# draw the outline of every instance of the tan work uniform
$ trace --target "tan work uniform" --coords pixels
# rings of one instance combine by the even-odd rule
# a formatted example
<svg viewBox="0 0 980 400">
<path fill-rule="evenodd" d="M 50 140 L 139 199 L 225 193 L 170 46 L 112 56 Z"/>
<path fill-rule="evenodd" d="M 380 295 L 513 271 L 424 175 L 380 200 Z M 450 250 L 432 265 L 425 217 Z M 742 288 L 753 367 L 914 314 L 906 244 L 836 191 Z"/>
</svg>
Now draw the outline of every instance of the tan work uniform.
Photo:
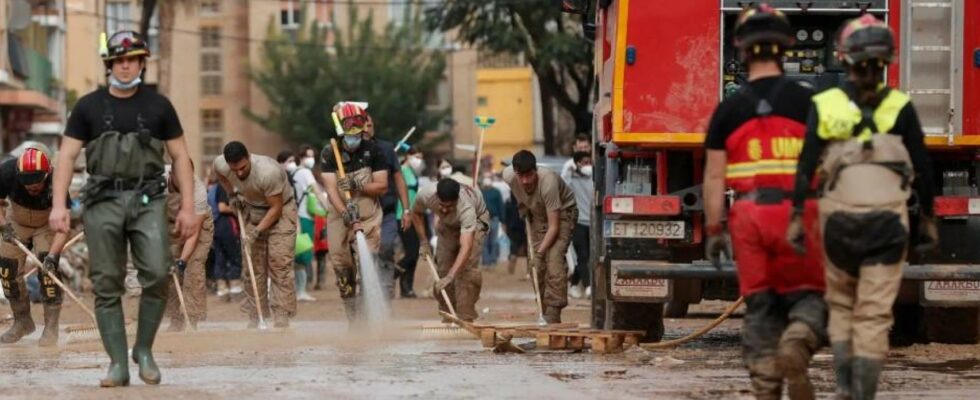
<svg viewBox="0 0 980 400">
<path fill-rule="evenodd" d="M 49 228 L 48 219 L 51 208 L 37 210 L 28 208 L 11 201 L 6 210 L 6 219 L 13 227 L 18 240 L 27 245 L 33 242 L 32 251 L 42 261 L 49 251 L 55 233 Z M 1 242 L 0 247 L 0 264 L 16 263 L 16 268 L 3 268 L 2 270 L 17 276 L 10 277 L 2 276 L 5 295 L 12 300 L 27 298 L 27 290 L 23 276 L 32 267 L 26 264 L 26 255 L 13 243 Z M 45 274 L 38 274 L 39 280 L 43 288 L 42 296 L 46 304 L 60 305 L 62 301 L 61 291 Z"/>
<path fill-rule="evenodd" d="M 458 201 L 455 208 L 443 214 L 436 194 L 437 184 L 433 183 L 419 189 L 413 208 L 414 213 L 423 214 L 426 209 L 432 210 L 439 219 L 439 223 L 436 228 L 437 237 L 436 264 L 440 277 L 446 276 L 452 267 L 461 248 L 461 234 L 470 232 L 474 234 L 473 245 L 465 263 L 452 283 L 445 289 L 460 319 L 473 322 L 478 316 L 475 305 L 479 298 L 482 285 L 482 277 L 479 266 L 483 245 L 487 235 L 490 217 L 481 192 L 469 186 L 461 186 Z M 436 295 L 440 311 L 449 312 L 441 296 Z"/>
<path fill-rule="evenodd" d="M 190 322 L 193 326 L 206 319 L 207 310 L 206 303 L 205 266 L 214 236 L 214 224 L 211 214 L 210 207 L 207 202 L 207 187 L 194 175 L 194 211 L 197 216 L 205 216 L 197 241 L 197 245 L 186 263 L 186 269 L 179 275 L 182 293 Z M 184 321 L 177 294 L 177 290 L 171 278 L 166 313 L 171 318 L 171 323 L 181 327 Z M 175 221 L 181 205 L 181 193 L 170 191 L 167 197 L 167 212 L 168 220 L 172 228 Z M 171 250 L 175 260 L 180 259 L 185 244 L 171 228 Z"/>
<path fill-rule="evenodd" d="M 328 202 L 327 229 L 328 234 L 329 256 L 337 277 L 338 288 L 342 299 L 352 299 L 356 294 L 356 271 L 352 249 L 352 244 L 355 240 L 355 231 L 346 225 L 343 218 L 344 210 L 337 210 L 332 202 Z M 365 185 L 372 182 L 372 173 L 388 170 L 387 164 L 380 150 L 370 141 L 364 140 L 353 154 L 341 149 L 345 175 Z M 351 193 L 353 202 L 357 205 L 361 224 L 369 247 L 372 253 L 378 253 L 380 248 L 382 212 L 378 198 L 358 193 Z M 339 180 L 340 176 L 331 146 L 326 145 L 321 152 L 322 167 L 323 173 L 336 173 Z"/>
<path fill-rule="evenodd" d="M 241 181 L 230 168 L 222 155 L 214 160 L 214 168 L 217 173 L 229 181 L 242 197 L 246 208 L 242 216 L 247 226 L 242 227 L 241 234 L 254 230 L 270 209 L 265 198 L 281 195 L 283 200 L 282 215 L 265 233 L 256 240 L 248 250 L 251 258 L 259 294 L 262 299 L 263 315 L 269 315 L 267 310 L 271 307 L 271 315 L 290 317 L 296 314 L 296 299 L 293 263 L 295 248 L 297 213 L 293 190 L 289 183 L 286 173 L 275 160 L 266 156 L 250 154 L 251 170 L 249 176 Z M 241 305 L 241 310 L 248 315 L 253 321 L 257 320 L 254 294 L 252 290 L 245 290 L 246 296 Z M 248 273 L 244 274 L 246 288 L 251 286 L 250 277 Z M 268 286 L 267 281 L 271 281 L 271 291 Z"/>
<path fill-rule="evenodd" d="M 527 229 L 532 243 L 529 255 L 540 245 L 548 229 L 547 212 L 558 211 L 560 215 L 559 220 L 558 237 L 544 256 L 545 271 L 538 271 L 538 279 L 543 306 L 561 309 L 567 305 L 567 265 L 566 254 L 578 216 L 577 205 L 574 194 L 557 173 L 548 169 L 537 169 L 538 181 L 534 191 L 529 193 L 522 187 L 512 166 L 504 170 L 503 179 L 510 186 L 517 201 L 520 214 L 528 219 L 530 223 Z"/>
</svg>

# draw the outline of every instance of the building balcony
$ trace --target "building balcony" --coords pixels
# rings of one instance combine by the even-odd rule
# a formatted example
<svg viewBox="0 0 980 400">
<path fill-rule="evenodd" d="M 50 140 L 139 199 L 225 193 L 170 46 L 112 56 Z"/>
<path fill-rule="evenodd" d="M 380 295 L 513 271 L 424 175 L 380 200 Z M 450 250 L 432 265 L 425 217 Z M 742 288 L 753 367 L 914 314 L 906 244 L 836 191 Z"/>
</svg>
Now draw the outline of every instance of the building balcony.
<svg viewBox="0 0 980 400">
<path fill-rule="evenodd" d="M 10 70 L 0 70 L 0 106 L 30 108 L 39 113 L 58 113 L 59 109 L 54 82 L 52 64 L 47 58 L 31 48 L 24 47 L 13 35 L 8 35 L 7 52 L 9 59 Z"/>
</svg>

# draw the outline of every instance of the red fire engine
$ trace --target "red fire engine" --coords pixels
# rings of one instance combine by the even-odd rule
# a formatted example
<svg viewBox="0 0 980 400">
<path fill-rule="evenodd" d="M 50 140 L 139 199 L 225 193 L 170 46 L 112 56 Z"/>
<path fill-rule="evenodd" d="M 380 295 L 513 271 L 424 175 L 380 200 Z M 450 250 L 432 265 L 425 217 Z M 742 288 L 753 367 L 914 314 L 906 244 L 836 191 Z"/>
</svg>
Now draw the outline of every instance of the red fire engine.
<svg viewBox="0 0 980 400">
<path fill-rule="evenodd" d="M 732 264 L 719 272 L 703 259 L 703 220 L 701 190 L 704 131 L 715 105 L 745 82 L 746 72 L 736 56 L 731 37 L 736 15 L 746 6 L 759 1 L 713 0 L 664 1 L 638 0 L 562 1 L 566 11 L 579 8 L 595 18 L 586 23 L 586 35 L 594 38 L 597 83 L 594 112 L 595 208 L 593 215 L 593 325 L 597 327 L 648 330 L 650 340 L 662 337 L 664 317 L 684 317 L 690 304 L 706 299 L 735 300 L 738 291 Z M 787 13 L 796 31 L 797 45 L 787 53 L 782 66 L 786 74 L 820 90 L 840 83 L 846 76 L 836 57 L 834 39 L 842 22 L 867 12 L 887 21 L 897 35 L 899 60 L 887 69 L 887 83 L 910 94 L 921 118 L 936 171 L 936 212 L 941 219 L 941 252 L 924 259 L 911 256 L 898 302 L 896 328 L 929 340 L 977 342 L 980 299 L 980 155 L 980 26 L 980 1 L 964 0 L 810 0 L 806 1 L 770 0 L 770 4 Z M 948 321 L 968 322 L 950 330 Z"/>
</svg>

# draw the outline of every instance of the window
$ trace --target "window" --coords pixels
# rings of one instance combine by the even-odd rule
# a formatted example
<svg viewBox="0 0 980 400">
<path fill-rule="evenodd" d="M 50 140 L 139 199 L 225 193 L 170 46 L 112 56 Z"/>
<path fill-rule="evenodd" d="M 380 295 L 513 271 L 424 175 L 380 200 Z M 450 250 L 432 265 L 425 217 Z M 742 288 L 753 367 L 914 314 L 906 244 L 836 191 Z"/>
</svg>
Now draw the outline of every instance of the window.
<svg viewBox="0 0 980 400">
<path fill-rule="evenodd" d="M 159 50 L 160 23 L 159 22 L 159 6 L 156 13 L 155 11 L 151 18 L 149 27 L 148 32 L 148 36 L 147 41 L 151 55 L 156 54 Z"/>
<path fill-rule="evenodd" d="M 215 133 L 223 133 L 223 114 L 221 109 L 203 109 L 201 112 L 201 132 L 206 134 Z"/>
<path fill-rule="evenodd" d="M 295 29 L 300 25 L 302 18 L 302 10 L 300 5 L 295 2 L 290 0 L 285 2 L 280 12 L 280 23 L 283 28 Z"/>
<path fill-rule="evenodd" d="M 221 54 L 216 52 L 201 53 L 201 61 L 200 70 L 203 72 L 221 72 Z"/>
<path fill-rule="evenodd" d="M 201 95 L 222 95 L 222 84 L 221 75 L 201 75 Z"/>
<path fill-rule="evenodd" d="M 221 35 L 219 27 L 202 27 L 200 33 L 201 31 L 201 48 L 220 48 Z"/>
<path fill-rule="evenodd" d="M 110 1 L 105 4 L 106 30 L 108 35 L 110 35 L 121 30 L 134 30 L 134 22 L 131 13 L 131 4 L 127 1 Z"/>
<path fill-rule="evenodd" d="M 202 145 L 203 153 L 206 157 L 209 156 L 213 156 L 222 154 L 223 146 L 223 138 L 220 136 L 202 136 Z"/>
<path fill-rule="evenodd" d="M 220 0 L 201 0 L 200 5 L 201 15 L 212 15 L 220 13 Z"/>
</svg>

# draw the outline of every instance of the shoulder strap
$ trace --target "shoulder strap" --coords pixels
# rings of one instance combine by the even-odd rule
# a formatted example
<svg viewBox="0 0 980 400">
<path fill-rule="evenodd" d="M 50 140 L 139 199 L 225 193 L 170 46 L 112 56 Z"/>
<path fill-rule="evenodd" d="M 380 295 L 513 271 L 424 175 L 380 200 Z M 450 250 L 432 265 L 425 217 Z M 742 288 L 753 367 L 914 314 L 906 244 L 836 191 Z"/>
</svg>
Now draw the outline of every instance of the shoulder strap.
<svg viewBox="0 0 980 400">
<path fill-rule="evenodd" d="M 776 102 L 778 96 L 784 87 L 788 79 L 782 78 L 777 81 L 770 90 L 766 93 L 764 97 L 760 98 L 751 84 L 744 85 L 742 91 L 755 106 L 753 111 L 756 116 L 762 117 L 767 116 L 772 114 L 773 110 L 772 104 Z"/>
</svg>

